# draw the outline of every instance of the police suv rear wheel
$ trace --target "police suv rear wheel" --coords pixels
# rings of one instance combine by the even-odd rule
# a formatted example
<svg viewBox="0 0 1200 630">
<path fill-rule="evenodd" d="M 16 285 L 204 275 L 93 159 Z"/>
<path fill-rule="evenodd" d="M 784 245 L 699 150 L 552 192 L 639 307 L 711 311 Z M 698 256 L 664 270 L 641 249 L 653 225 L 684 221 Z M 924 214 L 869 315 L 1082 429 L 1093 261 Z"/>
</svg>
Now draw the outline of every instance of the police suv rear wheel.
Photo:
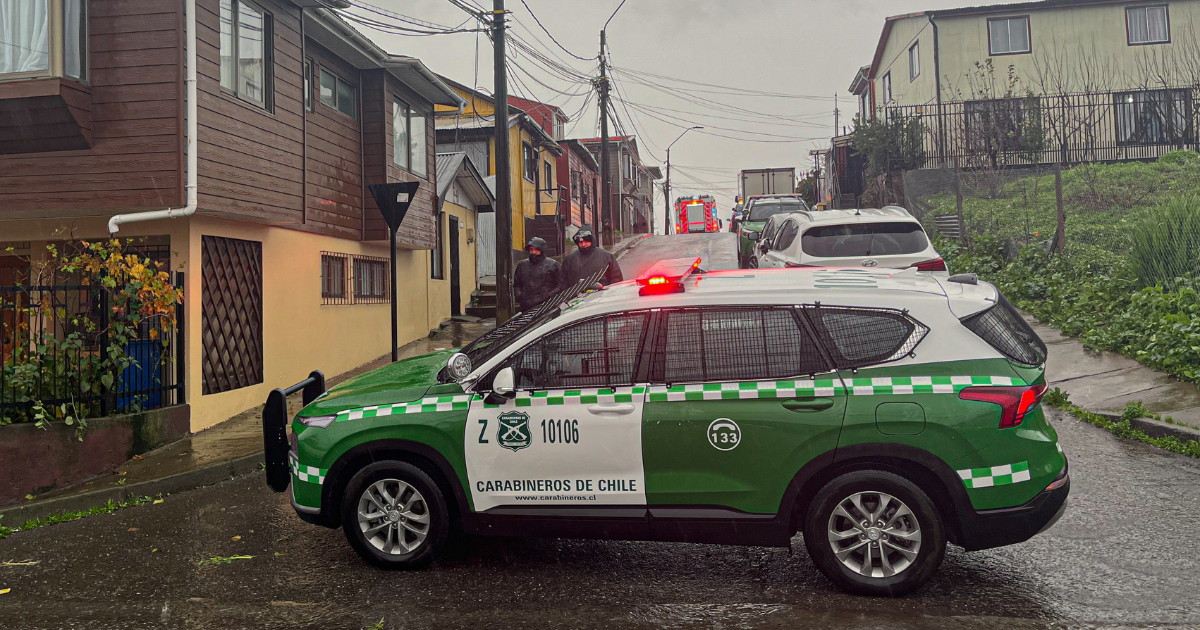
<svg viewBox="0 0 1200 630">
<path fill-rule="evenodd" d="M 882 471 L 866 470 L 845 474 L 828 483 L 815 497 L 805 521 L 804 534 L 805 545 L 815 564 L 827 577 L 843 590 L 863 595 L 902 596 L 922 586 L 936 571 L 944 558 L 946 546 L 945 530 L 935 505 L 919 487 L 898 475 Z"/>
<path fill-rule="evenodd" d="M 420 568 L 429 564 L 444 541 L 448 532 L 449 517 L 445 499 L 437 485 L 425 472 L 410 464 L 398 461 L 385 461 L 372 464 L 359 471 L 349 482 L 342 500 L 342 526 L 349 543 L 366 561 L 381 568 L 396 569 Z"/>
</svg>

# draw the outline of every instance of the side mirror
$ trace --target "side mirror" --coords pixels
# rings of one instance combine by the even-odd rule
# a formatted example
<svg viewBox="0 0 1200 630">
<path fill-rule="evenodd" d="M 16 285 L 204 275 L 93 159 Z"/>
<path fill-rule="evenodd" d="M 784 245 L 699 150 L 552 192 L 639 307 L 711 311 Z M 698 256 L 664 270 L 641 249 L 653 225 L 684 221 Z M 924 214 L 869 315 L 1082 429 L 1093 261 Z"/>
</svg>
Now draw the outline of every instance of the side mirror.
<svg viewBox="0 0 1200 630">
<path fill-rule="evenodd" d="M 745 233 L 745 235 L 749 240 L 753 241 L 757 241 L 761 238 L 761 233 L 756 231 L 750 231 Z"/>
<path fill-rule="evenodd" d="M 510 399 L 515 397 L 515 374 L 512 367 L 506 367 L 496 373 L 493 379 L 493 393 L 504 398 Z"/>
</svg>

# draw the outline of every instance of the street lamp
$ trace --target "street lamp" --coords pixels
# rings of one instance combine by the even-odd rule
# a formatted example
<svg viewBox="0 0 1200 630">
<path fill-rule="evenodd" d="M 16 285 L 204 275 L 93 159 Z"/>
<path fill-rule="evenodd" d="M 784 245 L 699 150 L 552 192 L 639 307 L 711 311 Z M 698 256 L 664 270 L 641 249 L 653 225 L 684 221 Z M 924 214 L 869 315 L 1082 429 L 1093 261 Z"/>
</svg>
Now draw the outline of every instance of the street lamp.
<svg viewBox="0 0 1200 630">
<path fill-rule="evenodd" d="M 665 220 L 669 223 L 665 228 L 665 233 L 670 234 L 669 220 L 671 215 L 670 211 L 671 207 L 670 196 L 670 172 L 670 153 L 671 147 L 680 140 L 690 131 L 695 130 L 703 130 L 704 126 L 694 126 L 684 130 L 666 149 L 666 179 L 664 189 Z"/>
</svg>

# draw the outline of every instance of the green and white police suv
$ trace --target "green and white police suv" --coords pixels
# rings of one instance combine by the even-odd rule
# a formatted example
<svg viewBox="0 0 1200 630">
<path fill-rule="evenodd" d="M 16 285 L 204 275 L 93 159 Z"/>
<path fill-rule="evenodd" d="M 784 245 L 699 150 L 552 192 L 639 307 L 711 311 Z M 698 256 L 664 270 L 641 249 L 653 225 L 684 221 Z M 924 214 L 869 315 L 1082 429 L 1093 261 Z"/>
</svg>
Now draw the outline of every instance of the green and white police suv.
<svg viewBox="0 0 1200 630">
<path fill-rule="evenodd" d="M 838 586 L 855 593 L 897 595 L 916 589 L 934 574 L 950 541 L 972 551 L 1022 542 L 1052 525 L 1064 511 L 1069 487 L 1066 459 L 1043 412 L 1045 346 L 995 288 L 968 275 L 942 279 L 910 269 L 891 273 L 864 269 L 698 271 L 699 260 L 663 261 L 639 278 L 578 297 L 579 284 L 535 312 L 524 314 L 461 350 L 417 357 L 366 373 L 318 396 L 294 417 L 289 446 L 282 421 L 267 423 L 268 477 L 279 492 L 291 486 L 293 507 L 305 521 L 343 529 L 352 547 L 368 561 L 381 567 L 415 567 L 431 562 L 452 526 L 475 535 L 531 535 L 786 546 L 799 531 L 816 566 Z"/>
</svg>

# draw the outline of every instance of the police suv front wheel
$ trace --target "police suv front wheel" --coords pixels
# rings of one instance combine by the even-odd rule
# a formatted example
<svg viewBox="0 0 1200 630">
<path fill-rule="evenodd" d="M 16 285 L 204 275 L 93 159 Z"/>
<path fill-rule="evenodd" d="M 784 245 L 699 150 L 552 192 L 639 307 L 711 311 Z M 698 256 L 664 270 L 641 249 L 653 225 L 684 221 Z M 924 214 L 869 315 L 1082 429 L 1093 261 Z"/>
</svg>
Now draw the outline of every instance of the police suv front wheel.
<svg viewBox="0 0 1200 630">
<path fill-rule="evenodd" d="M 435 482 L 422 470 L 405 462 L 385 461 L 366 466 L 351 478 L 342 499 L 342 526 L 350 545 L 368 562 L 381 568 L 396 569 L 420 568 L 429 564 L 446 538 L 449 519 L 445 498 Z"/>
<path fill-rule="evenodd" d="M 902 596 L 918 588 L 930 579 L 942 562 L 946 548 L 945 530 L 938 511 L 927 495 L 913 483 L 895 474 L 874 469 L 845 474 L 828 483 L 815 497 L 805 520 L 804 537 L 806 547 L 815 564 L 827 577 L 843 590 L 863 595 Z"/>
</svg>

